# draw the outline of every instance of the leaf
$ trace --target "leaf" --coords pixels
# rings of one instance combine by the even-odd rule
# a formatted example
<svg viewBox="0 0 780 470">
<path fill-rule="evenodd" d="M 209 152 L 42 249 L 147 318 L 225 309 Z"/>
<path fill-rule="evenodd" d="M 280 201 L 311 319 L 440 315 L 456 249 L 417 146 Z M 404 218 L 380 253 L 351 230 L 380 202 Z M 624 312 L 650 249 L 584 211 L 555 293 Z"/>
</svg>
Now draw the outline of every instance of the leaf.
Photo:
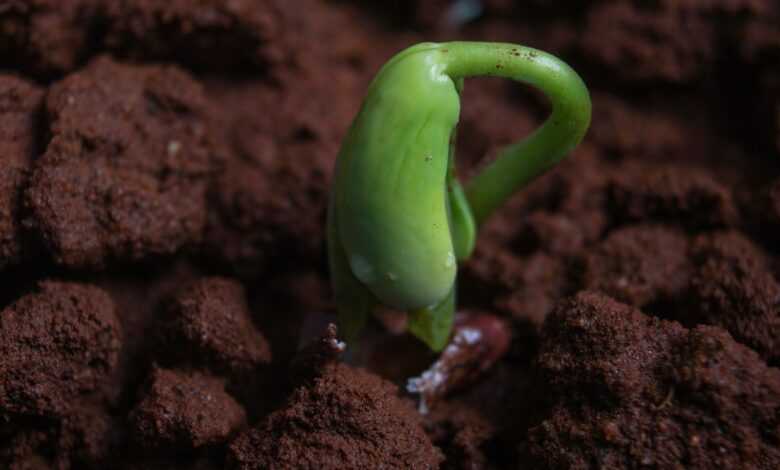
<svg viewBox="0 0 780 470">
<path fill-rule="evenodd" d="M 336 221 L 331 202 L 329 209 L 328 230 L 328 248 L 330 269 L 338 313 L 338 324 L 340 336 L 350 343 L 355 344 L 359 334 L 365 326 L 372 308 L 376 303 L 375 298 L 365 286 L 355 278 L 349 266 L 335 228 Z"/>
<path fill-rule="evenodd" d="M 447 199 L 448 212 L 454 252 L 457 260 L 461 262 L 466 261 L 471 255 L 475 245 L 477 233 L 477 226 L 464 190 L 457 177 L 455 150 L 456 152 L 457 128 L 454 128 L 450 137 L 448 162 L 447 181 L 448 194 Z M 463 90 L 463 79 L 458 79 L 455 83 L 459 93 Z"/>
<path fill-rule="evenodd" d="M 449 339 L 453 324 L 454 317 L 455 297 L 455 288 L 454 284 L 448 295 L 438 304 L 432 307 L 416 310 L 409 313 L 409 331 L 429 346 L 433 351 L 441 351 L 446 345 Z"/>
<path fill-rule="evenodd" d="M 476 223 L 462 187 L 457 180 L 453 180 L 450 184 L 449 190 L 450 214 L 450 221 L 454 252 L 458 261 L 462 262 L 468 259 L 473 252 L 476 240 Z"/>
</svg>

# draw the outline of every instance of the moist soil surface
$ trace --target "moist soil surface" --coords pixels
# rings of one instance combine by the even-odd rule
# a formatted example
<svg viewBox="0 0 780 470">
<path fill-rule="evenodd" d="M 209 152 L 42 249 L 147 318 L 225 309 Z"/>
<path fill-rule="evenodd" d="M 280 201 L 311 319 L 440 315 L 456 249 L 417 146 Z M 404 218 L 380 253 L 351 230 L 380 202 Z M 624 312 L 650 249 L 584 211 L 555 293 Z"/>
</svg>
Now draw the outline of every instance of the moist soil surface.
<svg viewBox="0 0 780 470">
<path fill-rule="evenodd" d="M 780 91 L 780 5 L 771 0 L 607 1 L 568 2 L 483 0 L 481 14 L 468 18 L 448 0 L 375 2 L 308 0 L 4 0 L 0 7 L 0 469 L 290 469 L 397 468 L 402 469 L 780 468 Z M 358 343 L 343 345 L 330 323 L 335 317 L 326 264 L 324 225 L 329 182 L 339 146 L 375 72 L 396 51 L 420 41 L 453 39 L 513 41 L 557 54 L 579 71 L 592 92 L 594 121 L 586 139 L 570 158 L 509 201 L 481 230 L 475 254 L 458 276 L 460 313 L 451 357 L 432 366 L 451 378 L 441 387 L 409 395 L 405 384 L 439 359 L 406 333 L 403 316 L 383 311 Z M 498 149 L 535 129 L 550 110 L 537 92 L 505 80 L 477 79 L 466 82 L 458 140 L 459 173 L 465 180 L 493 157 Z M 475 346 L 464 339 L 476 330 L 482 340 Z"/>
</svg>

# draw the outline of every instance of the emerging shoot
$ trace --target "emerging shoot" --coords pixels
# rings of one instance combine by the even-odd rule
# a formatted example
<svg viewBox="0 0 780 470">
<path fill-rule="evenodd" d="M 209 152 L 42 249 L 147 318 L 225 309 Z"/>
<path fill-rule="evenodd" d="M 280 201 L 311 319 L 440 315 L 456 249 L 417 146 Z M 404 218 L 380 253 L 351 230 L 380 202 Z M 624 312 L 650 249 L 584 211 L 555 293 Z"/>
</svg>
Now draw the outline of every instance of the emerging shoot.
<svg viewBox="0 0 780 470">
<path fill-rule="evenodd" d="M 477 228 L 516 191 L 560 161 L 580 143 L 590 123 L 591 107 L 588 91 L 579 76 L 569 66 L 550 54 L 523 46 L 502 43 L 452 42 L 448 43 L 420 43 L 401 52 L 386 63 L 375 78 L 339 152 L 328 212 L 328 246 L 331 275 L 337 303 L 341 330 L 348 339 L 353 339 L 364 325 L 373 307 L 378 304 L 409 312 L 409 330 L 435 350 L 441 350 L 447 342 L 454 322 L 456 265 L 469 257 L 474 247 Z M 474 76 L 500 76 L 525 83 L 542 90 L 552 103 L 552 113 L 541 127 L 524 139 L 504 149 L 492 163 L 463 187 L 456 177 L 454 149 L 463 79 Z"/>
</svg>

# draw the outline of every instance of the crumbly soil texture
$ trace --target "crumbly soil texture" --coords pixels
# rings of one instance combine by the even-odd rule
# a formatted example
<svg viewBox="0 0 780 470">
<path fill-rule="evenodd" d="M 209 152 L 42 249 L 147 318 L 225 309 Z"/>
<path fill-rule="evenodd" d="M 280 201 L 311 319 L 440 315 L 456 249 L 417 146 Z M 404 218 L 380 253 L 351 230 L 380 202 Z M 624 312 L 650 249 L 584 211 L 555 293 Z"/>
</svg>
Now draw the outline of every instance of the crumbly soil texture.
<svg viewBox="0 0 780 470">
<path fill-rule="evenodd" d="M 470 14 L 460 1 L 188 0 L 1 0 L 0 16 L 0 468 L 13 470 L 126 469 L 454 469 L 776 469 L 780 467 L 780 6 L 773 0 L 599 1 L 485 0 Z M 403 317 L 382 312 L 358 344 L 341 344 L 336 331 L 326 263 L 324 224 L 329 183 L 339 146 L 375 72 L 396 51 L 418 42 L 456 39 L 514 42 L 557 53 L 577 70 L 591 89 L 594 121 L 585 142 L 566 161 L 519 193 L 482 228 L 475 253 L 458 276 L 460 328 L 476 328 L 485 343 L 466 347 L 434 367 L 459 376 L 445 387 L 427 392 L 426 413 L 405 382 L 438 360 L 404 331 Z M 525 86 L 496 79 L 476 79 L 466 82 L 457 142 L 460 174 L 465 180 L 490 161 L 501 147 L 533 131 L 549 112 L 546 101 Z"/>
</svg>

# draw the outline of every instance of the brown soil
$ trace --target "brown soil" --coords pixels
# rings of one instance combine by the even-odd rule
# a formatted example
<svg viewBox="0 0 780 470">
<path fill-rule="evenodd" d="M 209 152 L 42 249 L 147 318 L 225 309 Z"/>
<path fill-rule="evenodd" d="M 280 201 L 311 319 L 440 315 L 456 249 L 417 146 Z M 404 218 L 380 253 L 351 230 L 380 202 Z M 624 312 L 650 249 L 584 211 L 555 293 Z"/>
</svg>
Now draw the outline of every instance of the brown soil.
<svg viewBox="0 0 780 470">
<path fill-rule="evenodd" d="M 600 1 L 484 0 L 482 15 L 460 25 L 446 21 L 452 0 L 376 2 L 308 0 L 7 0 L 0 3 L 0 391 L 0 469 L 431 468 L 461 469 L 780 468 L 780 103 L 780 6 L 772 0 Z M 557 53 L 579 71 L 590 88 L 594 104 L 592 130 L 573 156 L 511 200 L 481 231 L 475 254 L 459 276 L 459 305 L 485 343 L 473 344 L 461 336 L 459 349 L 432 370 L 454 370 L 452 382 L 429 393 L 431 412 L 423 415 L 403 386 L 438 359 L 403 333 L 404 320 L 385 313 L 359 343 L 343 351 L 333 330 L 297 352 L 335 319 L 326 266 L 324 223 L 330 177 L 339 145 L 377 68 L 395 52 L 418 41 L 459 39 L 514 41 Z M 467 81 L 458 138 L 460 173 L 468 178 L 500 148 L 533 130 L 548 112 L 546 101 L 522 86 L 494 79 Z"/>
</svg>

